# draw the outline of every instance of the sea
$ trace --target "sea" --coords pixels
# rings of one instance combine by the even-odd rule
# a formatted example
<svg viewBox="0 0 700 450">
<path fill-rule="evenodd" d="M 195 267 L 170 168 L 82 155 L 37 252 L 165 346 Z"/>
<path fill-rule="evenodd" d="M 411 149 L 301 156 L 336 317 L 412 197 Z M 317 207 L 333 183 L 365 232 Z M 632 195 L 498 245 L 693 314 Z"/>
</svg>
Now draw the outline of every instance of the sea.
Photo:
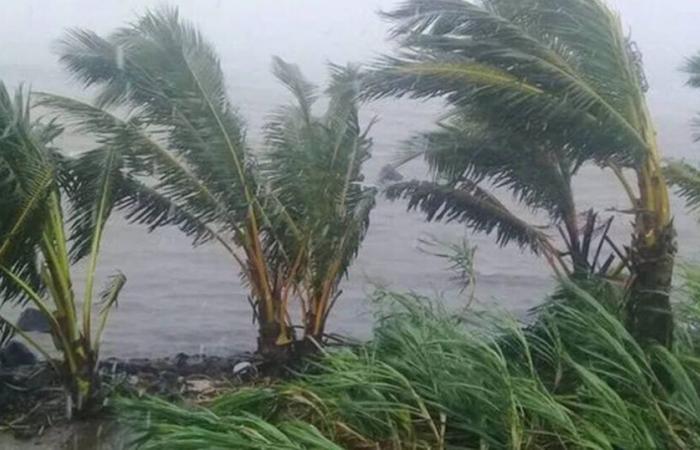
<svg viewBox="0 0 700 450">
<path fill-rule="evenodd" d="M 108 225 L 99 262 L 99 277 L 102 282 L 119 270 L 128 278 L 105 335 L 102 350 L 104 357 L 150 357 L 189 353 L 222 354 L 250 350 L 255 347 L 256 329 L 247 298 L 248 290 L 241 282 L 237 265 L 217 244 L 207 244 L 194 248 L 189 240 L 173 228 L 163 228 L 150 233 L 141 226 L 130 224 L 116 211 Z M 331 315 L 327 331 L 359 339 L 370 339 L 377 312 L 384 307 L 373 300 L 376 289 L 413 293 L 442 301 L 450 308 L 463 309 L 474 295 L 472 308 L 497 310 L 523 318 L 551 292 L 556 282 L 545 260 L 513 246 L 500 248 L 491 236 L 473 233 L 460 224 L 427 223 L 419 213 L 406 211 L 406 203 L 380 199 L 371 217 L 371 226 L 357 258 L 341 285 L 342 293 Z M 651 110 L 659 126 L 659 141 L 667 155 L 697 161 L 698 146 L 692 142 L 689 111 L 700 110 L 700 93 L 683 88 L 681 77 L 672 74 L 677 70 L 664 62 L 670 51 L 678 61 L 677 49 L 652 46 L 648 56 L 655 65 L 652 81 L 663 80 L 662 88 L 651 88 Z M 446 110 L 440 101 L 383 100 L 363 106 L 362 119 L 366 124 L 375 116 L 379 119 L 371 134 L 373 141 L 372 157 L 365 166 L 366 183 L 376 183 L 381 168 L 396 161 L 406 140 L 416 133 L 430 129 Z M 260 130 L 268 113 L 290 99 L 269 74 L 264 64 L 256 63 L 254 70 L 248 70 L 244 61 L 231 61 L 224 52 L 222 62 L 232 100 L 248 123 L 248 138 L 252 148 L 261 147 Z M 612 235 L 621 246 L 629 242 L 632 217 L 620 211 L 628 208 L 626 198 L 610 172 L 594 167 L 584 167 L 574 183 L 580 211 L 594 206 L 604 217 L 615 216 Z M 24 57 L 0 57 L 0 79 L 13 89 L 23 83 L 34 91 L 47 91 L 89 99 L 90 93 L 81 89 L 62 71 L 54 58 L 33 58 L 29 49 Z M 466 242 L 475 247 L 475 286 L 465 290 L 450 269 L 450 264 L 422 242 L 433 239 L 446 243 Z M 682 262 L 700 261 L 700 226 L 697 215 L 687 213 L 682 201 L 674 198 L 674 213 Z M 66 133 L 58 143 L 69 154 L 79 153 L 93 145 L 84 138 Z M 493 190 L 504 202 L 535 223 L 548 226 L 547 218 L 520 208 L 507 192 Z M 421 161 L 400 169 L 406 179 L 425 179 L 430 176 Z M 269 28 L 279 26 L 275 18 L 252 17 L 262 35 L 278 32 Z M 76 291 L 81 292 L 85 265 L 78 264 L 73 269 Z M 214 31 L 220 44 L 222 28 L 237 38 L 236 29 L 220 24 Z M 181 2 L 199 21 L 205 20 L 189 2 Z M 48 15 L 40 10 L 40 2 L 27 2 L 35 5 L 31 17 Z M 316 63 L 313 74 L 321 84 L 323 74 Z M 206 8 L 223 8 L 224 2 L 208 2 Z M 322 26 L 326 36 L 332 35 L 332 24 Z M 281 2 L 289 15 L 293 9 L 290 2 Z M 89 26 L 90 13 L 78 25 Z M 328 52 L 317 55 L 324 65 Z M 301 45 L 290 33 L 290 44 Z M 242 37 L 249 43 L 251 29 Z M 293 14 L 306 17 L 301 9 Z M 307 25 L 312 28 L 315 22 L 309 18 Z M 557 235 L 552 227 L 547 232 Z M 302 51 L 295 47 L 291 53 Z"/>
</svg>

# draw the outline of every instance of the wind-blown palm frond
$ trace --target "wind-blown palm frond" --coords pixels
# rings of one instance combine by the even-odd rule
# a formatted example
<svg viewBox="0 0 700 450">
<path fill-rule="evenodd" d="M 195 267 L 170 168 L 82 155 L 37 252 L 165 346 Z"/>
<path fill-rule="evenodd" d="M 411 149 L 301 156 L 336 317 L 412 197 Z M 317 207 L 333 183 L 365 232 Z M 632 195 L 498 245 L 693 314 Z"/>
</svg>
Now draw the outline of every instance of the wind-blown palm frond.
<svg viewBox="0 0 700 450">
<path fill-rule="evenodd" d="M 298 66 L 286 62 L 277 56 L 273 57 L 272 72 L 279 81 L 286 86 L 289 91 L 293 94 L 300 114 L 304 121 L 308 123 L 311 121 L 312 107 L 317 98 L 316 87 L 304 78 Z"/>
<path fill-rule="evenodd" d="M 180 19 L 176 10 L 162 9 L 144 15 L 133 25 L 119 30 L 105 38 L 88 31 L 72 30 L 64 40 L 61 49 L 61 61 L 86 87 L 93 86 L 98 88 L 97 107 L 107 108 L 124 107 L 134 112 L 129 121 L 141 131 L 147 126 L 173 157 L 181 158 L 187 165 L 187 171 L 196 176 L 212 197 L 225 206 L 225 210 L 242 218 L 253 202 L 254 180 L 249 172 L 242 121 L 226 97 L 224 80 L 219 61 L 211 45 L 189 24 Z M 182 179 L 167 179 L 165 189 L 176 189 Z M 118 131 L 122 140 L 129 138 L 119 129 L 111 132 L 114 139 Z M 131 135 L 130 140 L 135 140 L 143 146 L 143 138 Z M 71 105 L 63 110 L 79 112 Z M 96 122 L 95 127 L 103 126 Z"/>
<path fill-rule="evenodd" d="M 686 83 L 689 87 L 696 88 L 700 88 L 700 53 L 687 59 L 681 70 L 688 75 L 688 79 Z M 692 122 L 693 128 L 695 132 L 693 137 L 696 142 L 700 142 L 700 115 L 696 115 Z"/>
<path fill-rule="evenodd" d="M 14 337 L 15 331 L 14 327 L 8 322 L 7 322 L 2 318 L 0 318 L 0 351 L 10 342 L 10 340 Z"/>
<path fill-rule="evenodd" d="M 195 245 L 201 244 L 218 237 L 217 233 L 208 226 L 200 217 L 195 215 L 152 187 L 141 181 L 125 175 L 119 182 L 121 195 L 116 203 L 116 207 L 124 212 L 127 219 L 132 222 L 145 225 L 152 231 L 159 227 L 167 225 L 174 225 L 188 236 L 192 236 Z"/>
<path fill-rule="evenodd" d="M 287 251 L 284 261 L 288 271 L 293 268 L 303 272 L 308 280 L 310 305 L 319 304 L 317 310 L 310 312 L 318 323 L 306 331 L 318 337 L 339 282 L 355 257 L 369 225 L 369 215 L 375 200 L 375 190 L 362 185 L 361 165 L 368 159 L 371 142 L 359 124 L 357 100 L 359 84 L 359 70 L 355 67 L 331 66 L 331 82 L 326 92 L 330 100 L 324 115 L 317 117 L 310 114 L 314 98 L 311 88 L 312 84 L 305 80 L 297 67 L 276 58 L 273 63 L 273 72 L 295 97 L 295 105 L 283 107 L 270 117 L 265 127 L 266 151 L 261 162 L 261 173 L 274 196 L 285 208 L 278 213 L 288 216 L 297 227 L 293 232 L 286 226 L 274 231 L 275 240 L 268 247 L 268 252 L 276 252 L 280 240 Z"/>
<path fill-rule="evenodd" d="M 688 208 L 694 212 L 700 210 L 700 170 L 683 161 L 670 161 L 665 168 L 665 176 L 676 189 L 676 193 L 686 200 Z M 695 88 L 700 88 L 700 53 L 687 59 L 682 69 L 689 77 L 687 83 L 688 86 Z M 693 127 L 695 131 L 694 137 L 696 142 L 700 142 L 700 115 L 693 120 Z"/>
<path fill-rule="evenodd" d="M 435 176 L 454 182 L 465 179 L 476 182 L 488 181 L 492 186 L 508 190 L 519 202 L 532 209 L 544 209 L 554 221 L 565 220 L 576 213 L 571 184 L 571 180 L 578 168 L 568 158 L 565 151 L 537 142 L 524 141 L 522 137 L 507 130 L 492 127 L 489 123 L 481 121 L 478 116 L 465 110 L 459 116 L 455 115 L 447 122 L 438 124 L 438 130 L 417 135 L 408 144 L 408 154 L 404 157 L 403 162 L 418 156 L 423 156 Z"/>
<path fill-rule="evenodd" d="M 192 172 L 186 163 L 171 153 L 164 142 L 146 132 L 136 116 L 125 120 L 109 112 L 92 105 L 68 98 L 47 94 L 38 94 L 36 104 L 60 113 L 62 122 L 75 131 L 92 135 L 103 144 L 103 151 L 118 151 L 121 173 L 130 172 L 128 179 L 123 175 L 120 198 L 116 201 L 118 208 L 125 208 L 128 217 L 140 223 L 149 225 L 153 229 L 160 226 L 177 225 L 187 234 L 193 236 L 196 243 L 201 243 L 208 239 L 208 234 L 202 231 L 210 224 L 214 223 L 223 228 L 227 227 L 225 220 L 230 217 L 226 205 L 209 191 L 207 185 Z M 157 178 L 147 186 L 132 176 L 144 175 Z M 148 205 L 154 206 L 153 214 L 140 214 Z M 86 167 L 87 171 L 103 169 L 93 164 Z"/>
<path fill-rule="evenodd" d="M 417 98 L 441 97 L 452 107 L 451 116 L 476 118 L 476 126 L 485 122 L 488 133 L 497 136 L 503 129 L 530 148 L 537 157 L 512 158 L 513 166 L 501 166 L 498 183 L 508 188 L 524 203 L 544 208 L 564 225 L 575 273 L 589 273 L 592 268 L 587 258 L 590 242 L 578 228 L 568 188 L 556 197 L 556 186 L 569 185 L 570 178 L 582 164 L 590 162 L 611 169 L 626 192 L 636 214 L 628 267 L 639 275 L 632 279 L 629 307 L 630 325 L 641 336 L 666 344 L 672 339 L 669 291 L 675 250 L 673 225 L 667 185 L 663 181 L 661 155 L 645 96 L 647 85 L 638 48 L 625 34 L 619 18 L 603 0 L 407 0 L 385 16 L 394 23 L 393 33 L 401 49 L 395 56 L 385 57 L 375 63 L 375 70 L 365 79 L 366 97 L 377 98 L 390 95 Z M 533 172 L 548 173 L 540 182 L 550 188 L 532 189 L 526 171 L 513 170 L 521 163 L 532 163 Z M 622 172 L 626 167 L 636 174 L 638 193 Z M 492 155 L 478 154 L 477 162 L 464 168 L 473 171 L 478 162 L 491 163 Z M 551 158 L 550 170 L 543 172 L 540 162 Z M 596 229 L 593 223 L 585 231 Z"/>
<path fill-rule="evenodd" d="M 489 234 L 495 231 L 499 245 L 505 245 L 512 241 L 516 242 L 520 247 L 530 247 L 536 254 L 545 249 L 547 238 L 540 227 L 526 223 L 511 212 L 500 202 L 494 196 L 472 183 L 463 182 L 456 186 L 448 186 L 432 182 L 422 181 L 409 181 L 395 184 L 387 188 L 387 195 L 390 199 L 409 198 L 409 209 L 419 209 L 424 212 L 429 221 L 454 221 L 465 224 L 477 231 Z"/>
<path fill-rule="evenodd" d="M 178 11 L 167 8 L 145 14 L 129 27 L 120 29 L 105 38 L 85 30 L 72 30 L 61 44 L 61 62 L 87 87 L 98 87 L 98 94 L 94 105 L 52 95 L 40 95 L 38 104 L 60 113 L 62 120 L 76 131 L 93 136 L 106 150 L 119 152 L 123 177 L 115 206 L 126 209 L 128 218 L 153 228 L 174 223 L 200 243 L 215 236 L 222 243 L 233 240 L 253 246 L 249 256 L 260 259 L 254 241 L 260 239 L 259 219 L 258 190 L 247 152 L 242 121 L 226 97 L 223 75 L 215 52 L 194 27 L 179 18 Z M 261 284 L 267 283 L 266 269 L 256 262 Z M 245 277 L 251 269 L 245 262 L 242 267 Z M 259 293 L 264 296 L 267 289 L 260 286 Z"/>
<path fill-rule="evenodd" d="M 675 186 L 677 194 L 686 200 L 689 209 L 694 212 L 700 210 L 700 170 L 686 163 L 678 161 L 668 163 L 665 169 L 665 174 L 671 185 Z"/>
<path fill-rule="evenodd" d="M 105 329 L 111 311 L 117 307 L 119 296 L 127 280 L 125 275 L 119 273 L 111 277 L 108 284 L 105 287 L 100 293 L 100 314 L 99 323 L 96 332 L 94 344 L 95 351 L 99 353 L 99 347 L 102 340 L 102 336 Z"/>
<path fill-rule="evenodd" d="M 700 88 L 700 54 L 697 54 L 689 58 L 688 58 L 682 69 L 685 73 L 689 75 L 689 78 L 687 82 L 688 86 L 696 88 Z"/>
<path fill-rule="evenodd" d="M 34 289 L 40 289 L 40 279 L 37 253 L 42 237 L 42 230 L 48 218 L 44 202 L 56 186 L 57 170 L 52 164 L 52 158 L 42 138 L 50 139 L 55 135 L 51 132 L 40 135 L 33 133 L 38 126 L 29 120 L 29 109 L 24 91 L 19 89 L 13 100 L 4 85 L 0 82 L 0 188 L 2 192 L 0 203 L 0 266 L 5 266 L 29 282 Z M 22 298 L 22 293 L 12 281 L 0 274 L 0 302 Z"/>
<path fill-rule="evenodd" d="M 636 68 L 625 50 L 625 38 L 617 35 L 616 18 L 600 1 L 582 2 L 556 0 L 488 1 L 482 6 L 463 0 L 411 0 L 387 16 L 396 23 L 394 31 L 405 50 L 399 57 L 382 59 L 377 65 L 377 71 L 367 79 L 368 96 L 407 95 L 414 97 L 444 96 L 453 105 L 477 105 L 490 121 L 537 138 L 543 130 L 555 146 L 566 149 L 578 159 L 604 161 L 610 157 L 634 165 L 643 159 L 647 146 L 634 115 L 626 102 L 640 100 Z"/>
<path fill-rule="evenodd" d="M 73 213 L 69 219 L 72 228 L 71 232 L 72 244 L 71 253 L 75 260 L 81 259 L 91 253 L 95 233 L 102 233 L 107 218 L 111 212 L 117 196 L 118 184 L 121 177 L 121 156 L 119 152 L 106 146 L 85 153 L 71 162 L 71 169 L 76 175 L 77 182 L 70 195 Z"/>
</svg>

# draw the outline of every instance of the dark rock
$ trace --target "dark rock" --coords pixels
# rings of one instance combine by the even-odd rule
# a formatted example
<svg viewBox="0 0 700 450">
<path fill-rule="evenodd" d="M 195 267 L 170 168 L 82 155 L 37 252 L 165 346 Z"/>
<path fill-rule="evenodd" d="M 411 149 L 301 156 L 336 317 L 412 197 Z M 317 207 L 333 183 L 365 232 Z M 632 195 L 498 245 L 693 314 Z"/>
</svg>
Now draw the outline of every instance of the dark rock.
<svg viewBox="0 0 700 450">
<path fill-rule="evenodd" d="M 13 340 L 0 351 L 0 366 L 11 368 L 27 365 L 32 365 L 37 363 L 37 357 L 31 352 L 27 346 L 17 341 Z"/>
<path fill-rule="evenodd" d="M 395 182 L 403 180 L 403 176 L 393 165 L 389 164 L 382 167 L 379 174 L 379 181 L 383 183 L 390 182 Z"/>
<path fill-rule="evenodd" d="M 17 327 L 21 330 L 27 332 L 36 332 L 49 333 L 51 332 L 51 328 L 47 319 L 42 312 L 37 309 L 31 308 L 26 308 L 21 314 L 17 323 Z"/>
</svg>

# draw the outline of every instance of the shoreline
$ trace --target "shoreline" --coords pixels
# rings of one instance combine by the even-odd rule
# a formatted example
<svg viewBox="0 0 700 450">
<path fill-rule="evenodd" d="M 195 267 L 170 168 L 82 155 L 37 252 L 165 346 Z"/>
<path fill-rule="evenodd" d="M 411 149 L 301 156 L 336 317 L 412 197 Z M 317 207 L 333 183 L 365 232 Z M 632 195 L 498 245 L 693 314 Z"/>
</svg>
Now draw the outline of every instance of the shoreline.
<svg viewBox="0 0 700 450">
<path fill-rule="evenodd" d="M 108 439 L 104 444 L 110 445 L 111 438 L 105 438 L 101 430 L 105 425 L 110 426 L 115 424 L 108 412 L 92 417 L 86 422 L 71 420 L 65 414 L 67 402 L 59 377 L 47 362 L 41 361 L 34 364 L 0 369 L 0 402 L 4 407 L 0 414 L 0 448 L 15 448 L 52 449 L 63 440 L 93 442 L 89 446 L 69 448 L 74 449 L 95 450 L 94 442 Z M 126 395 L 153 395 L 167 399 L 182 399 L 194 403 L 204 402 L 230 387 L 256 382 L 266 382 L 261 370 L 261 362 L 253 353 L 243 352 L 223 357 L 213 355 L 180 353 L 175 355 L 157 358 L 107 358 L 99 363 L 99 374 L 105 399 L 117 391 Z"/>
</svg>

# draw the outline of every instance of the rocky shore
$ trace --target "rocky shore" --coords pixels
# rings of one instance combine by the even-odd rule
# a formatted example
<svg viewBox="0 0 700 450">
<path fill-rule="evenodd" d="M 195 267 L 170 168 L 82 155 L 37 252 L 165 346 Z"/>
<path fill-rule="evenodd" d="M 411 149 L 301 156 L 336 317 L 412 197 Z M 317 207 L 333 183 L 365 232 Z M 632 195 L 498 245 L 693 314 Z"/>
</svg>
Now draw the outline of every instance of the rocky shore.
<svg viewBox="0 0 700 450">
<path fill-rule="evenodd" d="M 205 401 L 224 389 L 256 380 L 260 373 L 260 362 L 253 354 L 244 353 L 227 357 L 178 354 L 172 357 L 153 359 L 126 359 L 108 358 L 100 363 L 100 375 L 106 399 L 110 393 L 116 392 L 126 395 L 157 395 L 165 398 L 190 400 L 194 402 Z M 37 361 L 30 352 L 31 358 L 21 351 L 11 353 L 14 365 L 0 365 L 0 432 L 9 432 L 20 438 L 31 438 L 44 433 L 48 428 L 63 425 L 67 422 L 66 411 L 66 398 L 59 379 L 48 363 Z M 14 357 L 22 355 L 28 359 L 21 361 Z M 17 362 L 31 362 L 22 364 Z"/>
</svg>

